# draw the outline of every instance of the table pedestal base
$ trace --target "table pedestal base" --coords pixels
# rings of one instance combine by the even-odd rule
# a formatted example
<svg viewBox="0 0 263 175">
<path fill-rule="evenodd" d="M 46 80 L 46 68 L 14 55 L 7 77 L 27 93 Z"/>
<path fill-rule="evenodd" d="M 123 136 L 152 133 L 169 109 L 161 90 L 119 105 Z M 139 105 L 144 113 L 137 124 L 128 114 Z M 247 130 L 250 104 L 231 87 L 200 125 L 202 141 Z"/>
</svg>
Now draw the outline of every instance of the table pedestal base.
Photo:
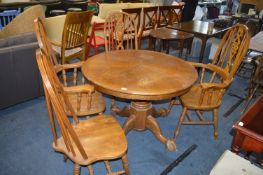
<svg viewBox="0 0 263 175">
<path fill-rule="evenodd" d="M 170 151 L 175 151 L 176 147 L 175 143 L 171 140 L 167 139 L 162 133 L 161 129 L 159 125 L 155 119 L 155 117 L 162 116 L 164 116 L 168 113 L 164 110 L 157 111 L 156 109 L 152 107 L 152 103 L 150 102 L 131 102 L 130 107 L 125 107 L 122 109 L 118 108 L 114 103 L 111 107 L 111 110 L 114 112 L 118 115 L 122 116 L 129 117 L 125 122 L 123 126 L 123 128 L 126 134 L 131 130 L 133 129 L 139 131 L 143 131 L 147 129 L 149 129 L 154 134 L 156 138 L 166 145 L 167 149 Z"/>
</svg>

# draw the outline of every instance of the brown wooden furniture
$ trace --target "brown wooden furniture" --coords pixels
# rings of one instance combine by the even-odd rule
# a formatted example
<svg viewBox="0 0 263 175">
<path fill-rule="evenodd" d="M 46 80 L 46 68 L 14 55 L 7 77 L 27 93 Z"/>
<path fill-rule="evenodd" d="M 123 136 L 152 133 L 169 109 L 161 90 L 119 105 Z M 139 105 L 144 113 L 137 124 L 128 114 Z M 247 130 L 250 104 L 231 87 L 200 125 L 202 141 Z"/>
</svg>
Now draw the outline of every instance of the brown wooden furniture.
<svg viewBox="0 0 263 175">
<path fill-rule="evenodd" d="M 123 127 L 126 134 L 133 129 L 140 131 L 147 129 L 151 130 L 155 134 L 156 138 L 165 144 L 169 150 L 175 150 L 175 145 L 165 137 L 164 137 L 158 124 L 155 118 L 161 115 L 167 115 L 166 111 L 162 110 L 158 111 L 152 107 L 151 101 L 170 99 L 179 95 L 181 95 L 188 91 L 195 82 L 197 78 L 197 73 L 193 66 L 186 62 L 175 57 L 158 52 L 143 50 L 119 50 L 97 55 L 87 60 L 82 67 L 82 71 L 86 78 L 92 82 L 97 90 L 110 95 L 121 98 L 132 100 L 130 107 L 126 107 L 122 110 L 114 104 L 112 106 L 112 110 L 119 115 L 129 117 L 126 121 Z"/>
<path fill-rule="evenodd" d="M 114 50 L 133 49 L 138 49 L 137 28 L 136 24 L 135 23 L 134 18 L 127 13 L 125 12 L 113 12 L 106 18 L 104 27 L 105 45 L 105 50 L 106 52 Z"/>
<path fill-rule="evenodd" d="M 66 16 L 63 32 L 62 40 L 61 43 L 54 43 L 53 41 L 54 46 L 54 50 L 61 56 L 61 63 L 63 64 L 68 63 L 71 59 L 78 58 L 81 60 L 85 60 L 87 57 L 87 40 L 88 32 L 93 14 L 93 11 L 86 11 L 84 12 L 68 12 Z"/>
<path fill-rule="evenodd" d="M 103 112 L 105 109 L 105 104 L 104 100 L 102 96 L 99 92 L 95 91 L 93 86 L 87 83 L 81 73 L 80 68 L 82 66 L 83 62 L 74 63 L 70 64 L 64 64 L 62 65 L 58 63 L 58 60 L 47 37 L 47 35 L 43 23 L 40 18 L 36 18 L 34 22 L 35 22 L 35 29 L 39 46 L 41 51 L 45 53 L 52 64 L 53 68 L 54 68 L 53 75 L 54 76 L 58 75 L 60 77 L 61 83 L 65 86 L 64 89 L 67 93 L 69 97 L 70 102 L 73 107 L 75 113 L 79 116 L 84 116 Z M 56 82 L 59 84 L 59 80 Z"/>
<path fill-rule="evenodd" d="M 143 9 L 143 15 L 142 24 L 138 33 L 139 33 L 138 38 L 138 43 L 140 49 L 141 47 L 141 40 L 144 38 L 149 38 L 149 33 L 151 29 L 153 29 L 157 28 L 158 22 L 158 7 L 146 7 L 144 8 Z M 152 48 L 150 39 L 148 43 L 148 48 Z"/>
<path fill-rule="evenodd" d="M 68 158 L 74 162 L 74 175 L 80 175 L 80 166 L 87 166 L 88 168 L 89 174 L 94 175 L 91 164 L 98 161 L 104 161 L 108 175 L 113 174 L 129 174 L 127 156 L 126 158 L 127 146 L 127 141 L 124 133 L 121 127 L 114 117 L 112 116 L 101 115 L 84 120 L 78 120 L 70 103 L 66 93 L 61 85 L 54 83 L 53 71 L 50 64 L 49 60 L 46 55 L 38 50 L 37 53 L 37 61 L 42 78 L 45 92 L 45 96 L 53 137 L 53 146 L 54 150 L 63 154 L 66 159 Z M 121 158 L 123 162 L 123 166 L 124 170 L 112 173 L 108 160 L 118 159 Z M 68 119 L 66 110 L 69 110 L 73 116 L 73 123 Z M 56 129 L 55 120 L 57 121 L 58 126 Z"/>
<path fill-rule="evenodd" d="M 142 8 L 130 8 L 126 9 L 122 9 L 122 11 L 128 13 L 133 19 L 135 23 L 135 25 L 137 29 L 137 37 L 138 35 L 138 34 L 141 22 L 141 14 Z"/>
<path fill-rule="evenodd" d="M 248 48 L 249 39 L 248 30 L 246 26 L 238 24 L 230 28 L 221 40 L 217 51 L 214 57 L 212 64 L 192 63 L 195 67 L 200 69 L 200 75 L 199 82 L 194 85 L 187 93 L 180 96 L 180 101 L 182 105 L 183 109 L 173 139 L 175 142 L 179 134 L 181 125 L 183 124 L 194 125 L 192 124 L 205 125 L 214 125 L 214 136 L 216 140 L 218 136 L 218 108 L 220 107 L 223 95 L 226 90 L 230 85 L 236 72 L 246 53 Z M 212 121 L 205 117 L 203 115 L 204 112 L 209 112 L 212 111 L 213 115 Z M 197 120 L 192 119 L 188 110 L 192 110 L 196 112 L 197 116 Z"/>
<path fill-rule="evenodd" d="M 178 42 L 175 44 L 178 44 L 179 55 L 181 58 L 183 51 L 183 49 L 186 48 L 186 52 L 188 55 L 191 51 L 192 45 L 192 43 L 194 36 L 193 34 L 168 28 L 162 27 L 164 28 L 159 28 L 151 30 L 150 32 L 150 36 L 156 39 L 160 39 L 162 41 L 163 47 L 164 48 L 166 48 L 166 53 L 169 54 L 170 42 L 173 42 L 171 41 Z M 161 51 L 162 47 L 160 42 L 159 47 L 159 51 Z M 154 45 L 154 50 L 155 48 L 155 43 Z"/>
<path fill-rule="evenodd" d="M 163 27 L 168 25 L 172 25 L 174 23 L 179 23 L 181 20 L 182 10 L 184 6 L 182 5 L 170 5 L 168 6 L 159 6 L 158 13 L 158 27 Z"/>
<path fill-rule="evenodd" d="M 200 52 L 199 63 L 202 63 L 203 61 L 204 54 L 206 43 L 208 39 L 213 37 L 226 31 L 230 28 L 229 27 L 223 28 L 218 28 L 214 27 L 212 31 L 210 31 L 208 30 L 208 26 L 209 22 L 203 21 L 191 21 L 187 22 L 183 22 L 178 24 L 169 25 L 168 28 L 170 28 L 194 34 L 194 35 L 202 40 L 201 50 Z"/>
<path fill-rule="evenodd" d="M 263 153 L 263 116 L 263 96 L 261 96 L 249 109 L 241 118 L 238 122 L 233 125 L 233 127 L 235 130 L 235 134 L 232 143 L 232 147 L 231 147 L 233 152 L 238 153 L 242 150 L 244 150 L 248 152 L 249 153 L 254 152 L 259 153 Z"/>
</svg>

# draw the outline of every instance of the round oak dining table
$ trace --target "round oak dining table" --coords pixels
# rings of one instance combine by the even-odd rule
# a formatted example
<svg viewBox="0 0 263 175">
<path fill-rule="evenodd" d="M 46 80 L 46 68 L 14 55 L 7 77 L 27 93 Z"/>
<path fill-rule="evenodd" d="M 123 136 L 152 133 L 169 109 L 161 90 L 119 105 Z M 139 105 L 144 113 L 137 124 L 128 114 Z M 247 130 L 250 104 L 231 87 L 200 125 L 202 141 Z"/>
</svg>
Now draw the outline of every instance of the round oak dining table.
<svg viewBox="0 0 263 175">
<path fill-rule="evenodd" d="M 165 144 L 169 151 L 174 151 L 176 147 L 174 142 L 164 136 L 158 123 L 155 118 L 163 114 L 162 111 L 157 111 L 152 105 L 152 101 L 171 99 L 187 92 L 197 80 L 198 75 L 196 70 L 192 65 L 185 61 L 173 56 L 158 52 L 146 50 L 120 50 L 101 53 L 90 58 L 82 65 L 82 72 L 87 79 L 95 86 L 96 90 L 106 94 L 121 98 L 130 100 L 131 102 L 129 106 L 122 109 L 118 108 L 114 102 L 111 108 L 118 115 L 128 117 L 123 126 L 123 128 L 126 134 L 131 130 L 143 131 L 147 129 L 151 130 L 159 141 Z"/>
</svg>

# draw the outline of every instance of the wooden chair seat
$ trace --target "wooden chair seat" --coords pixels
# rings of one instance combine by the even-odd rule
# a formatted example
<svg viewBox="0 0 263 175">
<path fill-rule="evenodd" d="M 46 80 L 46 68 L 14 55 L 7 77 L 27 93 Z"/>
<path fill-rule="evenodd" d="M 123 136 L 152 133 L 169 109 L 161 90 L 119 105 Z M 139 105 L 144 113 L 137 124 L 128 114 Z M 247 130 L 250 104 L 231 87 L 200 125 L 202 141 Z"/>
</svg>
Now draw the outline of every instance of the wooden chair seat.
<svg viewBox="0 0 263 175">
<path fill-rule="evenodd" d="M 53 142 L 53 147 L 56 151 L 61 152 L 68 156 L 72 160 L 76 163 L 80 165 L 88 165 L 96 161 L 108 159 L 112 159 L 120 157 L 126 153 L 127 147 L 127 142 L 123 131 L 120 125 L 114 117 L 105 115 L 100 115 L 95 117 L 84 120 L 79 120 L 79 123 L 75 127 L 73 126 L 74 130 L 76 133 L 84 149 L 86 154 L 88 155 L 88 159 L 83 159 L 79 151 L 76 151 L 76 156 L 73 156 L 72 153 L 68 152 L 66 146 L 62 137 L 58 138 L 56 146 Z M 78 150 L 77 149 L 75 144 L 73 144 L 74 149 Z"/>
<path fill-rule="evenodd" d="M 203 89 L 204 89 L 202 85 L 200 84 L 196 84 L 185 94 L 179 97 L 183 105 L 189 109 L 207 110 L 219 107 L 221 103 L 221 101 L 216 99 L 221 95 L 220 92 L 221 91 L 217 91 L 211 92 L 214 94 L 205 93 L 205 95 L 202 94 Z M 202 99 L 202 103 L 201 104 L 200 99 Z"/>
<path fill-rule="evenodd" d="M 101 93 L 94 91 L 90 96 L 86 93 L 82 93 L 81 96 L 80 103 L 80 107 L 78 110 L 78 99 L 79 93 L 74 93 L 68 92 L 67 94 L 70 102 L 77 116 L 83 116 L 100 113 L 105 110 L 105 102 Z M 91 102 L 89 105 L 89 101 L 91 100 Z"/>
</svg>

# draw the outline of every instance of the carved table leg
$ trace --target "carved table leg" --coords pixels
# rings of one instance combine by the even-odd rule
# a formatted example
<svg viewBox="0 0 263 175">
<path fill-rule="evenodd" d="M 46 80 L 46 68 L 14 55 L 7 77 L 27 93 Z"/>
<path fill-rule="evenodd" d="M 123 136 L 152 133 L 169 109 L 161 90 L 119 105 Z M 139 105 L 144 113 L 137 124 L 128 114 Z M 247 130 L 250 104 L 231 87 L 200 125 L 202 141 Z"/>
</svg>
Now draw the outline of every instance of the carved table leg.
<svg viewBox="0 0 263 175">
<path fill-rule="evenodd" d="M 131 108 L 126 107 L 121 110 L 117 107 L 112 107 L 112 109 L 116 114 L 124 116 L 127 116 L 129 112 L 129 117 L 125 122 L 123 126 L 123 128 L 126 134 L 131 130 L 133 129 L 139 131 L 143 131 L 147 129 L 151 130 L 154 134 L 158 140 L 159 140 L 166 145 L 169 151 L 173 151 L 175 150 L 175 146 L 174 142 L 170 141 L 165 137 L 163 135 L 160 127 L 158 123 L 152 115 L 152 113 L 157 114 L 156 110 L 152 108 L 152 103 L 150 102 L 131 102 L 130 107 Z"/>
</svg>

